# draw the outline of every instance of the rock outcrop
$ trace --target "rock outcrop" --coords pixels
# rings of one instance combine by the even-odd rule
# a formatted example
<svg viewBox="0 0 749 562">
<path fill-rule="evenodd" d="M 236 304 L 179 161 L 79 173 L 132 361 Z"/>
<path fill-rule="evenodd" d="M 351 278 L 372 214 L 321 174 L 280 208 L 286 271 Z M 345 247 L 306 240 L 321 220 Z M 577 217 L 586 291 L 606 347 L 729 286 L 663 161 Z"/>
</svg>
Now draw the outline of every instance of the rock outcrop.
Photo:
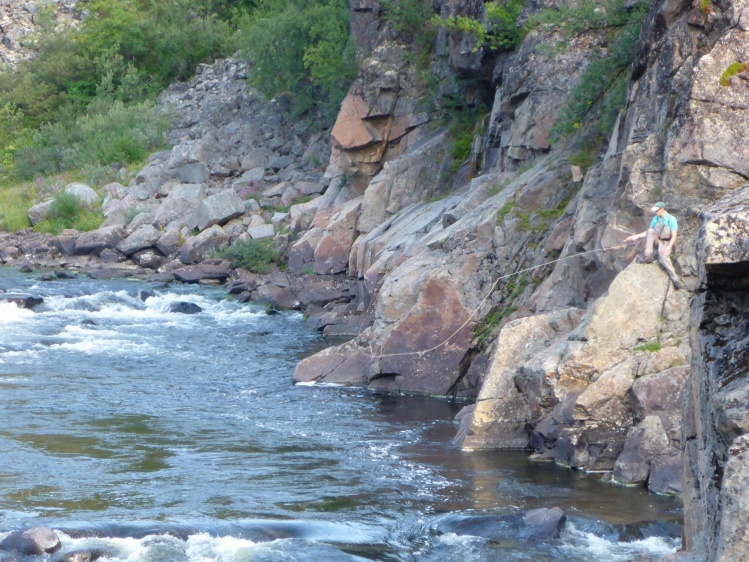
<svg viewBox="0 0 749 562">
<path fill-rule="evenodd" d="M 749 559 L 749 539 L 746 533 L 746 523 L 749 513 L 749 374 L 747 363 L 749 348 L 749 332 L 745 320 L 748 307 L 749 261 L 749 184 L 727 196 L 704 212 L 698 247 L 700 289 L 692 305 L 692 371 L 688 381 L 683 443 L 685 479 L 684 490 L 686 548 L 705 556 L 707 560 L 736 561 Z"/>
</svg>

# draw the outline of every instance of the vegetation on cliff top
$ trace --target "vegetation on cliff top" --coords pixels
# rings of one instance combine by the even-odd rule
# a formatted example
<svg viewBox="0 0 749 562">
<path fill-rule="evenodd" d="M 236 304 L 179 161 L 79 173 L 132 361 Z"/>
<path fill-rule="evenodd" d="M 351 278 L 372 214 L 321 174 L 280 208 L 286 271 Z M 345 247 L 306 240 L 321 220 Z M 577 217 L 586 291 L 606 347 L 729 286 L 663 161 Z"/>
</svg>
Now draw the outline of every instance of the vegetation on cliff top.
<svg viewBox="0 0 749 562">
<path fill-rule="evenodd" d="M 164 146 L 171 116 L 156 109 L 155 98 L 168 84 L 191 77 L 197 65 L 241 51 L 254 63 L 249 80 L 267 96 L 288 95 L 296 112 L 325 110 L 329 119 L 338 107 L 355 72 L 353 47 L 349 39 L 349 17 L 347 0 L 169 0 L 87 0 L 85 16 L 76 27 L 62 27 L 50 3 L 41 6 L 36 18 L 37 30 L 25 45 L 34 55 L 14 69 L 0 69 L 0 185 L 7 195 L 0 219 L 1 229 L 15 230 L 29 226 L 26 210 L 35 202 L 52 194 L 37 187 L 61 176 L 99 186 L 117 180 L 120 166 L 142 161 L 150 153 Z"/>
<path fill-rule="evenodd" d="M 85 5 L 86 15 L 77 27 L 61 28 L 51 5 L 42 6 L 37 17 L 38 31 L 27 43 L 35 56 L 19 65 L 17 69 L 0 72 L 0 184 L 6 185 L 34 178 L 51 176 L 67 170 L 138 161 L 164 143 L 163 133 L 168 125 L 168 116 L 155 113 L 154 99 L 169 83 L 190 78 L 198 64 L 227 56 L 242 49 L 255 64 L 250 81 L 269 97 L 285 93 L 291 97 L 298 112 L 323 106 L 328 109 L 339 105 L 353 72 L 353 52 L 348 40 L 348 3 L 344 0 L 318 0 L 314 2 L 257 0 L 89 0 Z"/>
</svg>

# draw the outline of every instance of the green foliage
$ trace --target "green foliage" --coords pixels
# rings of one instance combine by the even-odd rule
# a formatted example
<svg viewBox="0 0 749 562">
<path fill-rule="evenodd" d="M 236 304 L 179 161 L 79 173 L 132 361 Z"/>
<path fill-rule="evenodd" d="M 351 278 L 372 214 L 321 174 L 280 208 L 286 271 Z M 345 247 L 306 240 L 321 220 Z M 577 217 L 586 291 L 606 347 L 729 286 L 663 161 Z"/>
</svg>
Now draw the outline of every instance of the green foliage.
<svg viewBox="0 0 749 562">
<path fill-rule="evenodd" d="M 662 345 L 657 342 L 651 342 L 635 347 L 633 351 L 638 351 L 657 352 L 662 349 Z"/>
<path fill-rule="evenodd" d="M 95 165 L 105 165 L 115 162 L 130 162 L 143 160 L 149 152 L 163 144 L 163 135 L 169 123 L 169 116 L 158 114 L 150 102 L 127 106 L 120 101 L 111 104 L 101 103 L 91 104 L 85 114 L 45 125 L 32 132 L 25 138 L 20 138 L 13 153 L 13 167 L 5 171 L 15 180 L 29 179 L 33 177 L 51 175 L 61 170 L 80 168 Z"/>
<path fill-rule="evenodd" d="M 521 222 L 521 230 L 528 231 L 541 232 L 546 230 L 553 223 L 564 213 L 569 203 L 569 200 L 564 200 L 555 207 L 551 209 L 540 210 L 535 212 L 528 212 L 517 215 Z"/>
<path fill-rule="evenodd" d="M 301 0 L 285 0 L 279 1 L 263 0 L 254 17 L 246 16 L 240 22 L 241 29 L 240 42 L 252 63 L 250 82 L 269 98 L 281 95 L 288 96 L 292 101 L 293 111 L 299 115 L 313 108 L 323 110 L 329 117 L 336 111 L 356 73 L 354 45 L 349 35 L 349 4 L 343 0 L 318 0 L 314 2 L 305 2 Z"/>
<path fill-rule="evenodd" d="M 512 314 L 517 311 L 517 306 L 501 306 L 493 309 L 476 327 L 474 331 L 474 335 L 479 345 L 483 344 L 491 335 L 500 322 Z M 521 276 L 512 276 L 503 290 L 505 295 L 504 300 L 505 303 L 512 303 L 519 296 L 523 293 L 530 283 L 530 279 L 523 273 Z"/>
<path fill-rule="evenodd" d="M 505 0 L 485 3 L 485 22 L 466 16 L 452 16 L 446 19 L 436 15 L 431 20 L 434 25 L 442 27 L 454 32 L 460 32 L 468 34 L 474 37 L 476 43 L 473 49 L 474 53 L 487 43 L 491 50 L 501 50 L 511 51 L 522 41 L 527 32 L 526 28 L 517 24 L 527 0 Z"/>
<path fill-rule="evenodd" d="M 20 187 L 17 187 L 0 190 L 0 230 L 14 232 L 31 226 L 28 215 L 28 210 L 32 205 L 31 195 L 30 190 Z"/>
<path fill-rule="evenodd" d="M 615 37 L 609 46 L 608 56 L 593 58 L 570 93 L 568 104 L 562 111 L 552 130 L 553 135 L 558 137 L 570 134 L 587 123 L 593 123 L 596 133 L 601 137 L 608 136 L 622 107 L 626 100 L 627 72 L 634 58 L 636 43 L 642 21 L 646 13 L 646 7 L 642 2 L 631 10 L 615 9 L 619 4 L 612 6 L 611 13 L 599 14 L 594 11 L 589 14 L 589 6 L 585 2 L 583 13 L 583 25 L 568 26 L 577 32 L 597 26 L 613 26 L 618 28 Z M 571 17 L 563 21 L 577 21 Z"/>
<path fill-rule="evenodd" d="M 417 51 L 423 53 L 431 52 L 434 39 L 434 34 L 436 27 L 432 25 L 434 12 L 432 3 L 421 0 L 380 0 L 384 19 L 391 24 L 401 39 L 411 41 Z"/>
<path fill-rule="evenodd" d="M 179 0 L 88 0 L 85 6 L 88 14 L 75 29 L 58 26 L 51 3 L 44 3 L 37 17 L 38 31 L 28 39 L 35 52 L 34 57 L 19 64 L 16 70 L 0 73 L 0 181 L 6 183 L 84 166 L 89 174 L 100 175 L 110 163 L 142 159 L 151 149 L 162 144 L 163 119 L 154 116 L 149 102 L 162 88 L 175 80 L 189 78 L 198 63 L 230 54 L 236 50 L 235 33 L 229 19 L 234 18 L 237 10 L 253 8 L 254 1 Z"/>
<path fill-rule="evenodd" d="M 58 234 L 63 230 L 67 228 L 83 231 L 95 230 L 105 219 L 100 211 L 91 209 L 86 206 L 74 195 L 61 191 L 56 194 L 52 204 L 44 220 L 35 225 L 35 230 L 45 233 Z"/>
<path fill-rule="evenodd" d="M 509 213 L 511 212 L 514 207 L 515 203 L 515 199 L 513 199 L 506 202 L 500 209 L 498 213 L 497 220 L 497 224 L 501 224 Z"/>
<path fill-rule="evenodd" d="M 269 271 L 273 263 L 283 265 L 283 257 L 281 252 L 275 248 L 271 239 L 252 239 L 245 241 L 236 241 L 231 245 L 220 250 L 216 254 L 217 257 L 231 260 L 234 266 L 246 269 L 256 273 L 265 273 Z"/>
<path fill-rule="evenodd" d="M 467 109 L 451 111 L 450 127 L 451 138 L 453 142 L 451 152 L 453 159 L 453 172 L 457 171 L 461 164 L 468 160 L 471 154 L 474 138 L 481 130 L 486 112 L 486 107 L 476 107 Z"/>
<path fill-rule="evenodd" d="M 586 172 L 596 160 L 596 151 L 590 148 L 586 148 L 569 157 L 568 160 L 571 165 L 580 167 L 582 174 Z"/>
<path fill-rule="evenodd" d="M 730 86 L 730 79 L 734 76 L 745 71 L 749 70 L 749 64 L 745 64 L 737 61 L 731 64 L 722 74 L 720 80 L 720 84 L 725 87 Z"/>
</svg>

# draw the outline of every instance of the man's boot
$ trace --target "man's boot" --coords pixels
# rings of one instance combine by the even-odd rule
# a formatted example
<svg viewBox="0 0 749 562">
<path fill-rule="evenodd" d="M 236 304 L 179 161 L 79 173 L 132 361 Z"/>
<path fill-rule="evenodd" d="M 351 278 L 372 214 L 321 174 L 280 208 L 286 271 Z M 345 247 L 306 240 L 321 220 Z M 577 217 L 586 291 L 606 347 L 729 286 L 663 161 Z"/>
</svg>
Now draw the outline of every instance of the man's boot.
<svg viewBox="0 0 749 562">
<path fill-rule="evenodd" d="M 648 255 L 641 255 L 637 257 L 636 262 L 640 264 L 648 264 L 653 263 L 654 259 L 652 254 Z"/>
</svg>

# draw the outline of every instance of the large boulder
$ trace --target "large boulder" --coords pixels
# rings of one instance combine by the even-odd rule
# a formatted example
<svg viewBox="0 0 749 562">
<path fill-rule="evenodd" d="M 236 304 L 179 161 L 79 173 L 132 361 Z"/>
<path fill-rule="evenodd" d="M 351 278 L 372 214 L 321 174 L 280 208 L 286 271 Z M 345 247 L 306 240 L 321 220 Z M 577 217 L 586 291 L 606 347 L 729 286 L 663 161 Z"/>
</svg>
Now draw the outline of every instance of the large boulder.
<svg viewBox="0 0 749 562">
<path fill-rule="evenodd" d="M 54 204 L 54 200 L 48 200 L 33 206 L 29 209 L 28 214 L 31 225 L 34 226 L 46 218 L 50 210 Z"/>
<path fill-rule="evenodd" d="M 209 281 L 224 282 L 229 278 L 232 272 L 232 268 L 226 263 L 222 262 L 217 264 L 211 263 L 202 263 L 196 266 L 188 266 L 177 269 L 172 272 L 177 280 L 186 283 L 196 283 Z"/>
<path fill-rule="evenodd" d="M 437 526 L 438 532 L 481 537 L 496 542 L 508 540 L 515 541 L 535 541 L 559 538 L 562 529 L 566 520 L 566 516 L 560 508 L 541 508 L 515 514 L 501 515 L 486 515 L 452 516 L 444 518 Z"/>
<path fill-rule="evenodd" d="M 333 274 L 345 272 L 348 264 L 349 253 L 357 235 L 356 225 L 361 202 L 361 197 L 348 202 L 332 217 L 324 235 L 316 246 L 314 253 L 314 271 L 318 274 Z"/>
<path fill-rule="evenodd" d="M 230 238 L 220 226 L 214 225 L 195 236 L 189 237 L 184 243 L 179 251 L 179 258 L 181 262 L 187 265 L 193 264 L 200 261 L 209 254 L 228 244 Z"/>
<path fill-rule="evenodd" d="M 144 224 L 136 229 L 135 231 L 117 245 L 116 249 L 128 256 L 140 250 L 152 247 L 161 237 L 162 233 L 156 229 L 152 224 Z"/>
<path fill-rule="evenodd" d="M 53 530 L 46 527 L 37 526 L 21 531 L 16 531 L 5 537 L 0 543 L 0 550 L 18 552 L 25 555 L 37 555 L 50 554 L 55 552 L 61 548 L 61 543 L 59 538 Z"/>
<path fill-rule="evenodd" d="M 98 255 L 106 248 L 116 248 L 119 243 L 123 240 L 124 234 L 124 228 L 120 225 L 112 225 L 114 226 L 105 227 L 89 232 L 85 232 L 78 236 L 75 242 L 75 255 L 91 254 Z"/>
<path fill-rule="evenodd" d="M 97 192 L 87 185 L 80 183 L 72 183 L 67 185 L 64 189 L 65 193 L 73 195 L 83 204 L 91 207 L 99 201 L 99 196 Z"/>
<path fill-rule="evenodd" d="M 206 191 L 205 186 L 201 183 L 178 185 L 171 190 L 168 195 L 161 203 L 154 213 L 153 224 L 160 228 L 166 227 L 169 223 L 176 222 L 187 224 L 188 220 L 195 211 L 202 200 L 206 198 Z"/>
<path fill-rule="evenodd" d="M 659 416 L 649 416 L 629 431 L 621 455 L 617 458 L 614 470 L 614 477 L 617 482 L 627 485 L 644 485 L 647 481 L 650 474 L 650 466 L 653 459 L 667 452 L 669 448 L 669 441 Z"/>
<path fill-rule="evenodd" d="M 214 225 L 220 225 L 222 226 L 231 220 L 240 216 L 245 212 L 245 204 L 233 190 L 226 190 L 215 195 L 208 197 L 200 202 L 188 222 L 188 226 L 202 230 Z"/>
<path fill-rule="evenodd" d="M 749 375 L 746 366 L 749 362 L 749 325 L 745 320 L 749 314 L 749 302 L 746 289 L 749 272 L 749 183 L 703 212 L 697 250 L 701 291 L 693 298 L 691 340 L 694 346 L 690 374 L 686 386 L 684 431 L 682 445 L 684 464 L 685 548 L 707 559 L 721 561 L 746 560 L 749 547 L 746 524 L 749 513 Z"/>
</svg>

